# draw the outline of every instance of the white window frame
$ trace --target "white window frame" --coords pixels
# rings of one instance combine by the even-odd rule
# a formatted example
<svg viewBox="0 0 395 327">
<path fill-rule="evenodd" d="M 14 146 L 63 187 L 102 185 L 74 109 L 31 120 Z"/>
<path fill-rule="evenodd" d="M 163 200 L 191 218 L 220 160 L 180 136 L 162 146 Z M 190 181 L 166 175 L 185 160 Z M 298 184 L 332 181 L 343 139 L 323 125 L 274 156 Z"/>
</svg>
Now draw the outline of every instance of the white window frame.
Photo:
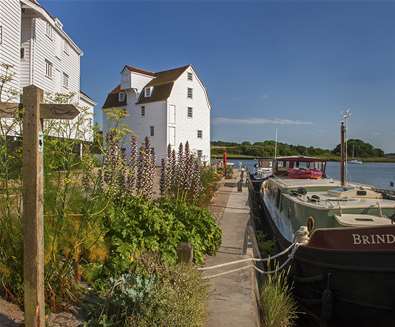
<svg viewBox="0 0 395 327">
<path fill-rule="evenodd" d="M 187 107 L 187 118 L 192 119 L 193 117 L 193 107 Z"/>
<path fill-rule="evenodd" d="M 119 92 L 118 95 L 118 101 L 120 102 L 124 102 L 125 100 L 126 95 L 125 92 Z"/>
<path fill-rule="evenodd" d="M 141 106 L 141 112 L 140 110 L 141 116 L 141 117 L 145 117 L 146 113 L 145 106 Z"/>
<path fill-rule="evenodd" d="M 64 53 L 67 53 L 65 54 L 69 55 L 69 49 L 70 47 L 67 41 L 66 41 L 64 38 L 63 43 L 64 41 L 63 48 Z"/>
<path fill-rule="evenodd" d="M 153 137 L 155 136 L 155 130 L 154 126 L 150 126 L 150 136 Z"/>
<path fill-rule="evenodd" d="M 192 99 L 193 97 L 193 88 L 189 88 L 188 86 L 187 91 L 187 98 Z"/>
<path fill-rule="evenodd" d="M 189 81 L 193 81 L 193 73 L 191 72 L 187 72 L 187 80 Z"/>
<path fill-rule="evenodd" d="M 69 75 L 64 72 L 63 73 L 63 83 L 62 83 L 64 88 L 67 89 L 69 88 Z"/>
<path fill-rule="evenodd" d="M 45 59 L 45 66 L 46 64 L 45 71 L 45 76 L 48 78 L 52 79 L 53 77 L 53 66 L 52 62 L 48 61 L 50 60 Z"/>
<path fill-rule="evenodd" d="M 48 22 L 46 22 L 46 35 L 49 39 L 53 40 L 53 29 L 52 25 Z"/>
<path fill-rule="evenodd" d="M 203 139 L 203 130 L 197 130 L 197 138 L 202 139 Z"/>
<path fill-rule="evenodd" d="M 144 90 L 144 96 L 147 97 L 151 97 L 152 95 L 152 87 L 146 87 Z"/>
</svg>

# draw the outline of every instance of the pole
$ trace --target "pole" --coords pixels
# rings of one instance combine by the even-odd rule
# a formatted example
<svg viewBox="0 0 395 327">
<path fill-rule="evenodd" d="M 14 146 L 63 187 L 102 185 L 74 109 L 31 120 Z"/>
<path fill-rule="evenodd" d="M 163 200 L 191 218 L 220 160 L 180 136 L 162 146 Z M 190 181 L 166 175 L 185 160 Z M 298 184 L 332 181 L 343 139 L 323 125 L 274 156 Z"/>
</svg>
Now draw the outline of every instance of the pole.
<svg viewBox="0 0 395 327">
<path fill-rule="evenodd" d="M 346 152 L 345 143 L 345 125 L 343 121 L 341 123 L 341 136 L 340 134 L 341 140 L 341 157 L 340 172 L 341 182 L 341 186 L 344 187 L 346 182 L 345 179 L 345 150 Z"/>
<path fill-rule="evenodd" d="M 23 221 L 24 243 L 24 293 L 25 327 L 45 327 L 45 322 L 44 279 L 44 237 L 43 214 L 43 142 L 42 134 L 43 121 L 40 117 L 40 104 L 43 99 L 43 91 L 34 86 L 24 87 L 23 94 L 24 113 L 23 122 L 23 167 L 22 171 L 23 177 Z"/>
<path fill-rule="evenodd" d="M 278 135 L 278 131 L 276 127 L 275 134 L 275 146 L 274 157 L 275 161 L 277 157 L 277 149 Z"/>
</svg>

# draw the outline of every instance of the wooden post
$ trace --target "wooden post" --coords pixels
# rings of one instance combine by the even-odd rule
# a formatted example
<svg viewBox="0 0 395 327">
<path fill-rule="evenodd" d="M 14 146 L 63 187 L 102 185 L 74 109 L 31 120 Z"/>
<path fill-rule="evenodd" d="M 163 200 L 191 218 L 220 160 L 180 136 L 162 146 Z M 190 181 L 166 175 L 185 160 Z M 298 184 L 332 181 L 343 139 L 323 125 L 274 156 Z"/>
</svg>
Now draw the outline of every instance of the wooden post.
<svg viewBox="0 0 395 327">
<path fill-rule="evenodd" d="M 44 233 L 43 210 L 43 136 L 43 119 L 40 119 L 40 105 L 43 99 L 43 91 L 34 86 L 24 87 L 23 94 L 24 111 L 23 122 L 23 166 L 22 170 L 23 180 L 23 218 L 24 240 L 24 294 L 25 326 L 45 326 L 44 274 Z"/>
<path fill-rule="evenodd" d="M 23 106 L 19 103 L 0 103 L 0 118 L 11 118 L 15 116 L 20 108 L 24 108 L 23 119 L 23 165 L 22 169 L 23 187 L 23 222 L 24 244 L 24 295 L 25 327 L 45 327 L 44 269 L 44 236 L 43 205 L 44 199 L 43 174 L 43 153 L 44 149 L 43 124 L 43 119 L 74 119 L 79 113 L 76 107 L 70 104 L 43 104 L 43 91 L 35 86 L 31 85 L 23 89 Z"/>
<path fill-rule="evenodd" d="M 186 242 L 181 242 L 177 248 L 177 254 L 178 260 L 176 260 L 180 263 L 184 263 L 191 264 L 193 260 L 193 249 L 191 244 Z"/>
</svg>

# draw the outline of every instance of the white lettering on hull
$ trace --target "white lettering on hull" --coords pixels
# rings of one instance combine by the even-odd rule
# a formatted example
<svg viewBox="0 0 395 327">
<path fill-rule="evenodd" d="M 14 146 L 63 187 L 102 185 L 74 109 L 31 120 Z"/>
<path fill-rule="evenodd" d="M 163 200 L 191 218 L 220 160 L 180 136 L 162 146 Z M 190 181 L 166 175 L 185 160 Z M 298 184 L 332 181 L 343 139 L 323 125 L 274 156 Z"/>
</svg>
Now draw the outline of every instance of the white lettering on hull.
<svg viewBox="0 0 395 327">
<path fill-rule="evenodd" d="M 356 245 L 365 245 L 386 244 L 395 244 L 395 235 L 393 234 L 369 234 L 371 235 L 365 234 L 352 234 L 353 240 L 353 244 Z"/>
</svg>

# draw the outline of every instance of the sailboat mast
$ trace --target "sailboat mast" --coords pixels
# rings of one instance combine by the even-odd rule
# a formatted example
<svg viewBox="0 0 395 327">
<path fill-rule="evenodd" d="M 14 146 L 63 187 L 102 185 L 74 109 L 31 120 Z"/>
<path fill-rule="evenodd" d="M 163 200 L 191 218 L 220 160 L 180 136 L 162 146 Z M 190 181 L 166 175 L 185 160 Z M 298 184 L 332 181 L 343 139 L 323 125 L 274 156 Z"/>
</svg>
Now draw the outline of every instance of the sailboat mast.
<svg viewBox="0 0 395 327">
<path fill-rule="evenodd" d="M 341 185 L 343 188 L 346 184 L 345 172 L 346 160 L 346 154 L 345 135 L 345 130 L 346 130 L 344 121 L 342 121 L 341 124 L 341 129 L 340 133 L 341 141 L 341 160 L 340 169 Z"/>
<path fill-rule="evenodd" d="M 277 157 L 277 149 L 278 135 L 278 131 L 276 127 L 275 134 L 275 146 L 274 157 L 275 161 Z"/>
</svg>

